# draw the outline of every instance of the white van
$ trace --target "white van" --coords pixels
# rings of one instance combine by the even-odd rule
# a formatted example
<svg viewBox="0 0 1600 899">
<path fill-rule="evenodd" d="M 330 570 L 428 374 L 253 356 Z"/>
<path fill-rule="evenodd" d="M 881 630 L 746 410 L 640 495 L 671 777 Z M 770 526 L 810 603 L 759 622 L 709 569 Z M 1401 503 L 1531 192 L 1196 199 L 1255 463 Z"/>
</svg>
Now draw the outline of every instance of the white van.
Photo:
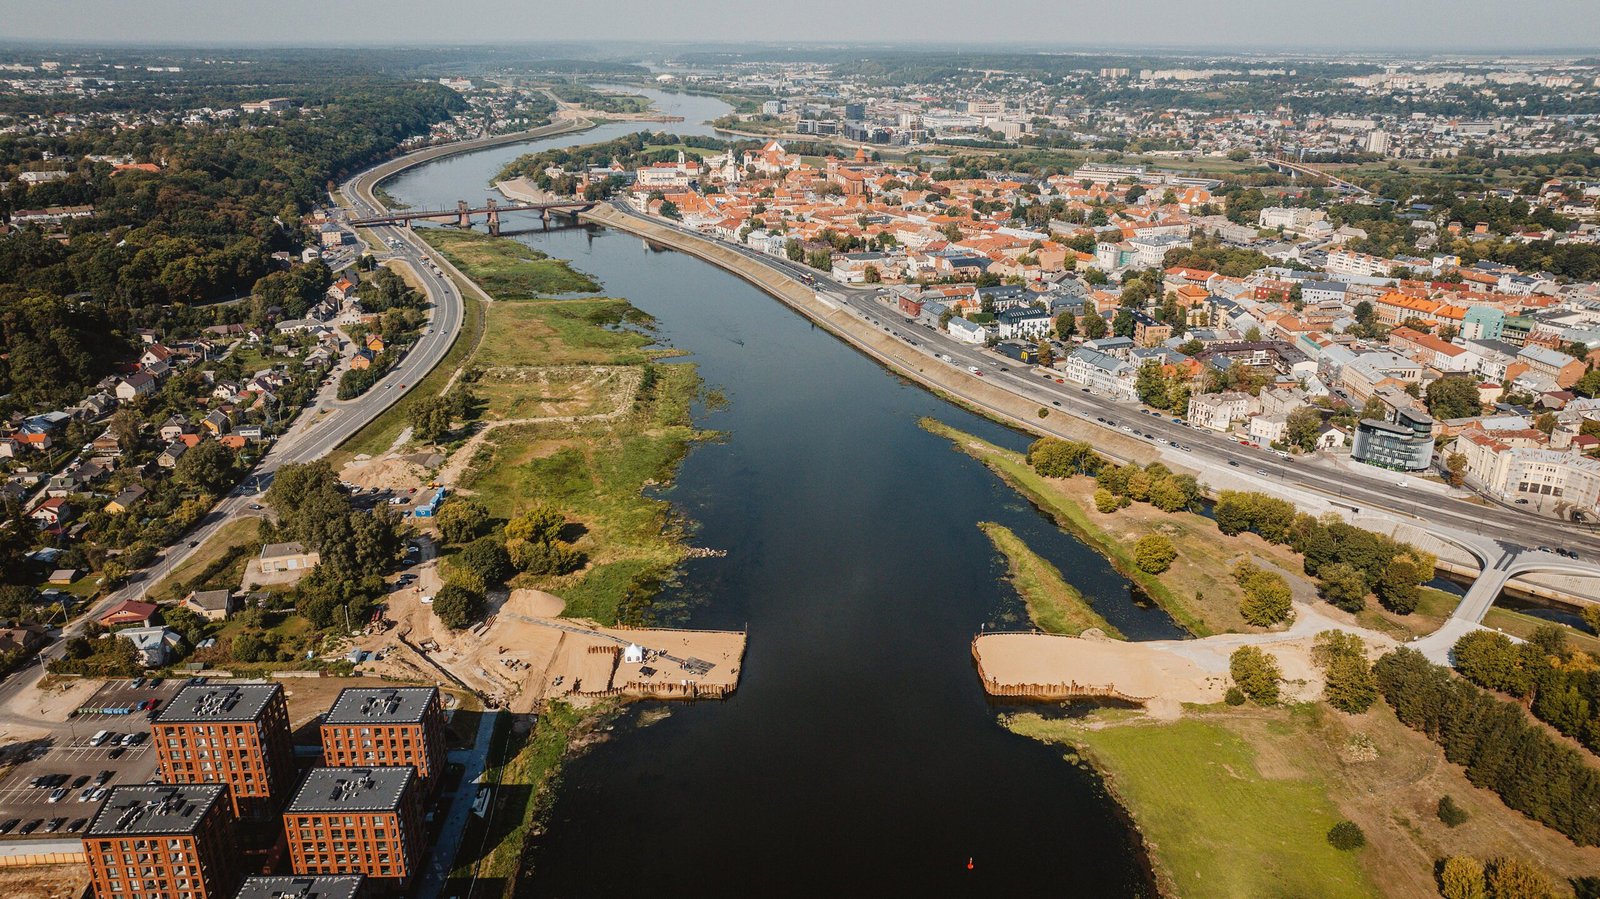
<svg viewBox="0 0 1600 899">
<path fill-rule="evenodd" d="M 109 730 L 100 730 L 90 738 L 88 745 L 95 747 L 101 746 L 106 742 L 110 735 Z"/>
</svg>

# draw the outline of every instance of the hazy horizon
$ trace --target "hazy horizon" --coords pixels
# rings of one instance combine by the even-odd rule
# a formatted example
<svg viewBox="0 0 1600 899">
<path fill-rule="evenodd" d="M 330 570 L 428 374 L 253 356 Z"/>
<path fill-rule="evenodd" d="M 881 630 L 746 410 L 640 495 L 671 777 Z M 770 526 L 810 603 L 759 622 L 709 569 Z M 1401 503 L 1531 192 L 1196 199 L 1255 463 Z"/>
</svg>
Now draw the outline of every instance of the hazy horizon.
<svg viewBox="0 0 1600 899">
<path fill-rule="evenodd" d="M 427 0 L 356 0 L 334 5 L 295 0 L 263 4 L 241 0 L 84 0 L 63 4 L 0 0 L 0 41 L 183 46 L 283 46 L 510 45 L 537 42 L 571 42 L 864 44 L 864 35 L 877 34 L 885 45 L 959 46 L 972 49 L 1038 49 L 1185 52 L 1423 52 L 1431 54 L 1554 53 L 1585 54 L 1600 48 L 1600 19 L 1592 0 L 1530 0 L 1514 4 L 1492 0 L 1346 0 L 1330 15 L 1326 8 L 1287 6 L 1276 0 L 1130 0 L 1112 8 L 1079 0 L 1003 0 L 974 15 L 970 5 L 949 0 L 885 0 L 869 5 L 843 0 L 814 0 L 796 15 L 752 18 L 749 4 L 725 0 L 696 0 L 667 7 L 641 0 L 592 0 L 578 5 L 482 0 L 445 7 Z"/>
</svg>

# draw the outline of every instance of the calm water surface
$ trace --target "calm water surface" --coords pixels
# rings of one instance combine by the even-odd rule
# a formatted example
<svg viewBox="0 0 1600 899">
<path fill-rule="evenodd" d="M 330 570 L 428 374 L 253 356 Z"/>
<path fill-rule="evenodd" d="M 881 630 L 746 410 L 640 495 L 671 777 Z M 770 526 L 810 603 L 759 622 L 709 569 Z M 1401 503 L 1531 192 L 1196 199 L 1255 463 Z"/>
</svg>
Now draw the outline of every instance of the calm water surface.
<svg viewBox="0 0 1600 899">
<path fill-rule="evenodd" d="M 573 263 L 660 320 L 660 340 L 689 351 L 707 384 L 727 393 L 728 407 L 699 417 L 726 437 L 693 449 L 667 497 L 693 525 L 694 544 L 728 550 L 727 558 L 692 561 L 662 605 L 685 610 L 674 623 L 707 628 L 749 628 L 749 644 L 739 691 L 728 702 L 668 705 L 666 719 L 641 727 L 634 709 L 609 739 L 567 766 L 546 834 L 530 848 L 524 891 L 529 896 L 587 896 L 644 889 L 663 895 L 1003 895 L 1130 896 L 1150 893 L 1139 852 L 1119 811 L 1092 775 L 1063 763 L 1060 751 L 1011 734 L 995 722 L 1002 709 L 986 701 L 970 661 L 969 642 L 982 626 L 1018 626 L 1026 617 L 977 521 L 1001 521 L 1061 568 L 1111 622 L 1135 639 L 1180 635 L 1163 612 L 1139 601 L 1105 560 L 1065 534 L 977 463 L 916 426 L 919 416 L 931 416 L 1016 449 L 1027 439 L 948 404 L 892 375 L 769 297 L 721 270 L 617 232 L 576 228 L 522 235 L 517 239 Z M 527 145 L 458 157 L 416 169 L 385 188 L 413 206 L 481 199 L 490 176 Z M 692 124 L 727 111 L 721 101 L 647 92 L 688 123 L 673 130 L 708 133 Z M 621 124 L 542 143 L 546 146 L 588 144 L 637 129 Z"/>
</svg>

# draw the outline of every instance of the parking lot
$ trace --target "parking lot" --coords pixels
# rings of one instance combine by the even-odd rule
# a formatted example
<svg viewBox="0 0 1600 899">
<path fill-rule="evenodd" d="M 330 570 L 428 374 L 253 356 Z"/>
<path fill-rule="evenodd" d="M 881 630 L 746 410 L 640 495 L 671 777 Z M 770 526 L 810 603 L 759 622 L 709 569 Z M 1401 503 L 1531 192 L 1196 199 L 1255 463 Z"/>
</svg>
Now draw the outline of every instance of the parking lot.
<svg viewBox="0 0 1600 899">
<path fill-rule="evenodd" d="M 0 840 L 66 836 L 86 825 L 104 799 L 93 792 L 98 788 L 145 783 L 155 776 L 156 760 L 149 738 L 152 707 L 166 704 L 182 685 L 181 679 L 162 682 L 143 680 L 114 680 L 102 685 L 65 724 L 55 726 L 53 737 L 4 749 L 9 767 L 0 780 Z M 95 736 L 104 730 L 107 734 L 98 741 Z"/>
</svg>

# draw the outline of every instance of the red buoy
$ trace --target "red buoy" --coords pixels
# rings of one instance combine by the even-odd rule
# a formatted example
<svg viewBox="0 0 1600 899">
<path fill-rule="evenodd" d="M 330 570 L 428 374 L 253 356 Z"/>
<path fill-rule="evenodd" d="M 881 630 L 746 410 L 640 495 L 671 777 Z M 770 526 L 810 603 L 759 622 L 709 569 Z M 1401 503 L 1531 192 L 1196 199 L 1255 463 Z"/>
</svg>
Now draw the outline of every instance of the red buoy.
<svg viewBox="0 0 1600 899">
<path fill-rule="evenodd" d="M 966 866 L 969 871 L 974 869 L 974 865 L 973 858 L 970 856 Z"/>
</svg>

